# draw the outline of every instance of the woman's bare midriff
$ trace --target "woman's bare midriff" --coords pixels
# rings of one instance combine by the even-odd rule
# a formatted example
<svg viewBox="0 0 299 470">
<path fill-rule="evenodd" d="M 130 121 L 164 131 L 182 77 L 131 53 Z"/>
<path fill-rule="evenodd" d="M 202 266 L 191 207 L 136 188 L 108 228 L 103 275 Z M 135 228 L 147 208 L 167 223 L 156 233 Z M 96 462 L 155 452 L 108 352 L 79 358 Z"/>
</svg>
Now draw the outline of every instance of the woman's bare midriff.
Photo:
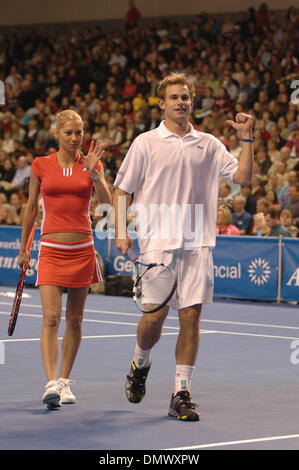
<svg viewBox="0 0 299 470">
<path fill-rule="evenodd" d="M 50 239 L 62 242 L 74 242 L 79 241 L 85 239 L 90 236 L 90 234 L 84 233 L 64 232 L 60 232 L 62 233 L 55 233 L 43 234 L 42 237 L 44 239 Z"/>
</svg>

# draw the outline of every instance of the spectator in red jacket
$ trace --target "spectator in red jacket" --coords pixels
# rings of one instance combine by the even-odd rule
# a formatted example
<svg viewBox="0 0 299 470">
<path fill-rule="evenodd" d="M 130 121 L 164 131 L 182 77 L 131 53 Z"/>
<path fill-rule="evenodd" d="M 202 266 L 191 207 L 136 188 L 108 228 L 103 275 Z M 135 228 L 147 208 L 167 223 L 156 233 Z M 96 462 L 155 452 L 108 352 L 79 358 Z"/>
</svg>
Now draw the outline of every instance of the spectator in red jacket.
<svg viewBox="0 0 299 470">
<path fill-rule="evenodd" d="M 231 211 L 228 207 L 224 205 L 220 205 L 218 208 L 217 215 L 216 234 L 219 235 L 240 235 L 240 231 L 239 230 L 236 226 L 232 225 L 232 215 Z"/>
<path fill-rule="evenodd" d="M 299 130 L 295 130 L 290 134 L 285 146 L 291 149 L 291 152 L 294 146 L 295 148 L 296 158 L 299 158 Z"/>
<path fill-rule="evenodd" d="M 129 3 L 129 8 L 126 14 L 125 22 L 126 24 L 126 30 L 128 31 L 133 28 L 135 28 L 138 24 L 141 17 L 141 15 L 140 11 L 136 8 L 134 0 L 129 0 L 128 5 Z"/>
</svg>

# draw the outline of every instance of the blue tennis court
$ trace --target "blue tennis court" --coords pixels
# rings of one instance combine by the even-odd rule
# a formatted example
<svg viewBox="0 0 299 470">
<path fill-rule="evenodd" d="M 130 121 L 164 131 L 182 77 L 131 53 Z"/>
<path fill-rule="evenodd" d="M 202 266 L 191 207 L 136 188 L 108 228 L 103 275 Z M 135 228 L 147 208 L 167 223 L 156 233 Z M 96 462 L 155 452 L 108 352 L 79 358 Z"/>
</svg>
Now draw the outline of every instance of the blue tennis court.
<svg viewBox="0 0 299 470">
<path fill-rule="evenodd" d="M 136 327 L 140 316 L 131 298 L 89 295 L 86 304 L 82 343 L 70 378 L 77 382 L 71 387 L 77 398 L 76 405 L 65 405 L 57 411 L 48 411 L 41 401 L 46 381 L 41 360 L 39 339 L 42 313 L 38 289 L 25 289 L 19 317 L 13 337 L 7 337 L 7 326 L 12 303 L 13 290 L 3 286 L 0 290 L 0 344 L 5 355 L 0 366 L 1 393 L 0 400 L 1 425 L 0 432 L 0 450 L 139 450 L 182 450 L 217 449 L 221 450 L 278 449 L 299 449 L 299 403 L 298 399 L 299 377 L 299 335 L 298 306 L 266 303 L 217 301 L 203 309 L 201 328 L 201 341 L 192 388 L 192 399 L 200 404 L 201 421 L 193 423 L 178 421 L 167 416 L 170 397 L 173 388 L 175 367 L 174 352 L 178 326 L 177 313 L 171 310 L 165 324 L 161 340 L 152 353 L 152 365 L 147 384 L 147 394 L 141 404 L 133 405 L 127 401 L 124 391 L 125 377 L 128 371 L 135 344 Z M 62 320 L 60 336 L 65 328 Z"/>
</svg>

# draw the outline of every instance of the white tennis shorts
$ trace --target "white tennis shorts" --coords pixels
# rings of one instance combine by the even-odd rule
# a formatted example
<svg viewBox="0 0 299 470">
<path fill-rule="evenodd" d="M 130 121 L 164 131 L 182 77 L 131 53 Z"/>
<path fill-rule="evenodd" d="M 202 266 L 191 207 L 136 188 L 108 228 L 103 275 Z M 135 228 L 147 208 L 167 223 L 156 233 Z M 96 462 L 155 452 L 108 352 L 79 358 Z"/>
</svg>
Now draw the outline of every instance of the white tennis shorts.
<svg viewBox="0 0 299 470">
<path fill-rule="evenodd" d="M 162 263 L 171 265 L 177 277 L 177 288 L 168 304 L 169 307 L 177 310 L 197 304 L 211 304 L 213 300 L 214 281 L 213 264 L 212 249 L 207 247 L 193 250 L 151 251 L 140 255 L 140 260 L 146 263 Z"/>
</svg>

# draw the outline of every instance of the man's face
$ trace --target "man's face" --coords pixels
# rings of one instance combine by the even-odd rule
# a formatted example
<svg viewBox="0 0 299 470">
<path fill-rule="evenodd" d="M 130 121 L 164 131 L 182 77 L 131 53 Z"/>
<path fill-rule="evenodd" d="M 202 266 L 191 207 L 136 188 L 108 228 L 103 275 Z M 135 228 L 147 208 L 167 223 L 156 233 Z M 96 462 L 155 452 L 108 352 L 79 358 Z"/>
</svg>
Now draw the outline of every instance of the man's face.
<svg viewBox="0 0 299 470">
<path fill-rule="evenodd" d="M 18 165 L 17 165 L 19 169 L 25 168 L 27 165 L 27 160 L 25 156 L 20 156 L 18 160 Z"/>
<path fill-rule="evenodd" d="M 231 189 L 227 188 L 226 184 L 222 183 L 221 182 L 219 189 L 219 196 L 222 197 L 226 197 L 230 194 L 230 190 Z"/>
<path fill-rule="evenodd" d="M 251 188 L 249 186 L 241 186 L 241 194 L 245 197 L 247 198 L 250 194 L 251 190 Z"/>
<path fill-rule="evenodd" d="M 285 147 L 280 150 L 280 155 L 283 160 L 287 160 L 290 155 L 290 149 L 286 147 Z"/>
<path fill-rule="evenodd" d="M 295 202 L 299 200 L 299 192 L 294 186 L 290 186 L 289 190 L 289 194 L 291 202 Z"/>
<path fill-rule="evenodd" d="M 172 85 L 168 85 L 165 90 L 165 98 L 159 100 L 160 109 L 164 110 L 166 119 L 178 124 L 181 124 L 188 121 L 192 108 L 192 101 L 189 90 L 187 85 L 177 84 Z"/>
<path fill-rule="evenodd" d="M 297 181 L 297 175 L 296 171 L 290 171 L 288 176 L 288 180 L 289 184 L 295 184 Z"/>
<path fill-rule="evenodd" d="M 286 211 L 282 211 L 280 218 L 280 222 L 283 223 L 281 224 L 287 227 L 291 226 L 293 221 L 292 217 L 290 213 Z"/>
<path fill-rule="evenodd" d="M 237 198 L 235 198 L 233 202 L 233 207 L 235 212 L 239 212 L 244 210 L 244 206 L 245 206 L 243 201 Z"/>
<path fill-rule="evenodd" d="M 284 174 L 286 170 L 286 167 L 284 163 L 283 162 L 279 162 L 277 166 L 277 172 L 280 174 Z"/>
<path fill-rule="evenodd" d="M 276 219 L 271 218 L 270 214 L 266 214 L 265 216 L 265 220 L 268 227 L 271 229 L 277 224 Z"/>
</svg>

